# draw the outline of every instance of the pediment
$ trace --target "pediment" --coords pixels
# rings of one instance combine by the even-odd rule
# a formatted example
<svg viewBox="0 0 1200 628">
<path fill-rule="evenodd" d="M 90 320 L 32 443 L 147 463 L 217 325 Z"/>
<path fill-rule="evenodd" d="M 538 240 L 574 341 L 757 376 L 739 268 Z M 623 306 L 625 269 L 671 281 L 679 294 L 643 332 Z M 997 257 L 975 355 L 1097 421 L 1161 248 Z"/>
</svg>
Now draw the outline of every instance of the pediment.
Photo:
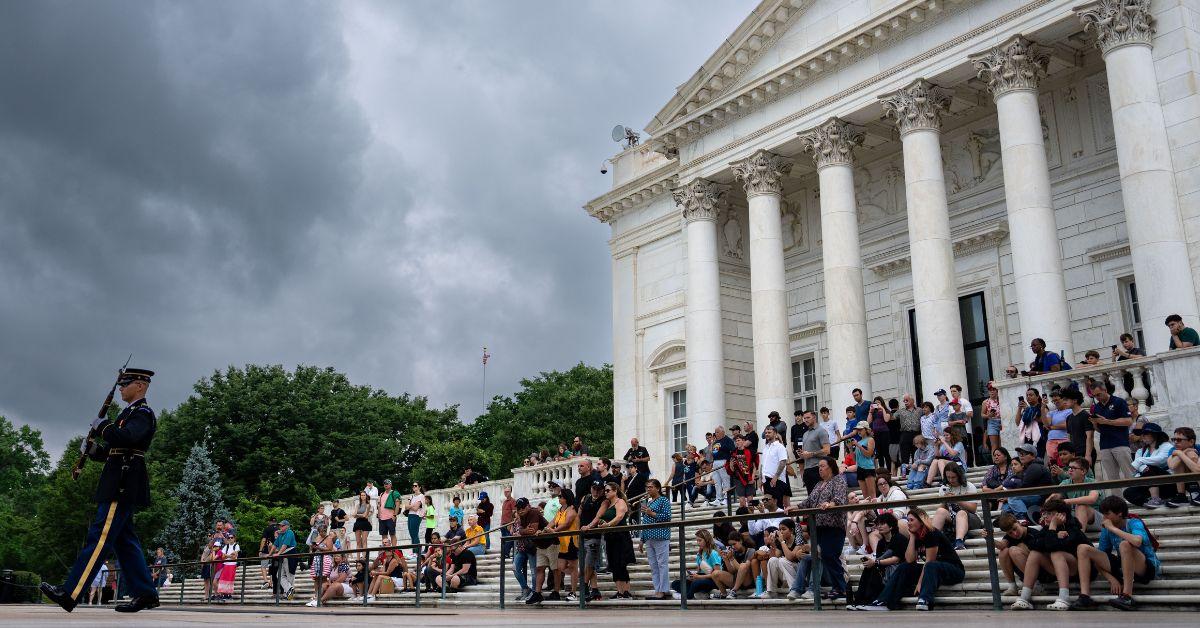
<svg viewBox="0 0 1200 628">
<path fill-rule="evenodd" d="M 675 95 L 645 128 L 646 133 L 652 134 L 671 122 L 687 115 L 711 101 L 752 80 L 752 76 L 760 76 L 778 63 L 777 56 L 768 54 L 779 40 L 785 37 L 791 26 L 816 0 L 762 0 L 758 5 L 697 71 L 677 89 Z M 763 65 L 763 59 L 776 59 Z"/>
</svg>

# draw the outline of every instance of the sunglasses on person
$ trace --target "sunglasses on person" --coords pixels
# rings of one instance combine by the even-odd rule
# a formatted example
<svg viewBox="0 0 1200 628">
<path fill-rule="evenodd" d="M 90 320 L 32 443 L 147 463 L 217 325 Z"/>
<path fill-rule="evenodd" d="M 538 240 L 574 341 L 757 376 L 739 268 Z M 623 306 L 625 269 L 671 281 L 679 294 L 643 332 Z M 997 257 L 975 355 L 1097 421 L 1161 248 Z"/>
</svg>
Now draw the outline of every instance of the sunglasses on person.
<svg viewBox="0 0 1200 628">
<path fill-rule="evenodd" d="M 1190 439 L 1188 439 L 1181 437 L 1172 437 L 1170 440 L 1177 443 L 1182 442 L 1186 442 Z"/>
</svg>

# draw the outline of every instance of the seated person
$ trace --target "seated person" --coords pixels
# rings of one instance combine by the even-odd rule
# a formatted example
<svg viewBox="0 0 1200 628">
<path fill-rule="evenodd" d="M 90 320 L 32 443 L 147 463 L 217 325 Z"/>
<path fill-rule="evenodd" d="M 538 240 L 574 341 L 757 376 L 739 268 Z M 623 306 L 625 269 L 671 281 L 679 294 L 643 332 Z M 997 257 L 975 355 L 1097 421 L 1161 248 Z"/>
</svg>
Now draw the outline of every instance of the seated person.
<svg viewBox="0 0 1200 628">
<path fill-rule="evenodd" d="M 1036 446 L 1024 442 L 1016 447 L 1017 457 L 1023 469 L 1021 476 L 1021 487 L 1026 488 L 1049 486 L 1053 484 L 1053 479 L 1043 463 L 1037 456 Z M 1003 509 L 1004 511 L 1011 512 L 1020 518 L 1032 520 L 1031 512 L 1039 508 L 1043 500 L 1043 496 L 1035 495 L 1033 496 L 1016 497 L 1008 500 Z"/>
<path fill-rule="evenodd" d="M 751 537 L 753 547 L 762 546 L 764 539 L 764 531 L 768 528 L 777 528 L 786 515 L 784 510 L 778 506 L 775 496 L 768 493 L 764 495 L 763 499 L 755 505 L 753 512 L 757 514 L 775 513 L 779 516 L 747 521 L 747 530 Z"/>
<path fill-rule="evenodd" d="M 1171 474 L 1200 472 L 1200 452 L 1196 447 L 1196 433 L 1191 427 L 1181 427 L 1174 430 L 1172 441 L 1175 448 L 1168 462 L 1168 469 Z M 1183 483 L 1176 483 L 1176 495 L 1166 500 L 1166 505 L 1173 508 L 1188 504 L 1200 506 L 1200 487 L 1196 483 L 1192 483 L 1185 487 Z"/>
<path fill-rule="evenodd" d="M 734 580 L 729 593 L 730 597 L 735 595 L 736 591 L 749 588 L 755 579 L 750 573 L 750 566 L 749 559 L 753 552 L 753 541 L 749 534 L 743 533 L 734 533 L 728 537 L 724 549 L 720 551 L 722 558 L 722 569 L 733 575 Z"/>
<path fill-rule="evenodd" d="M 485 530 L 478 524 L 478 515 L 469 515 L 467 518 L 468 525 L 463 532 L 466 540 L 465 548 L 477 556 L 485 554 Z"/>
<path fill-rule="evenodd" d="M 1140 446 L 1135 453 L 1131 464 L 1135 477 L 1160 476 L 1169 474 L 1169 463 L 1174 448 L 1166 434 L 1157 423 L 1147 422 L 1140 428 L 1131 429 L 1131 445 L 1138 442 Z M 1139 486 L 1126 488 L 1123 493 L 1125 499 L 1130 503 L 1152 509 L 1166 506 L 1165 498 L 1173 497 L 1176 487 L 1172 484 L 1150 486 Z"/>
<path fill-rule="evenodd" d="M 700 464 L 700 470 L 695 480 L 695 495 L 705 502 L 714 503 L 717 497 L 716 481 L 713 477 L 712 462 L 704 459 Z"/>
<path fill-rule="evenodd" d="M 1061 483 L 1065 480 L 1069 480 L 1070 478 L 1067 468 L 1071 461 L 1080 457 L 1072 444 L 1068 442 L 1063 442 L 1057 449 L 1056 456 L 1049 460 L 1048 469 L 1054 482 Z M 1089 471 L 1088 476 L 1088 481 L 1095 481 L 1094 474 Z"/>
<path fill-rule="evenodd" d="M 1145 585 L 1161 575 L 1161 564 L 1156 553 L 1156 542 L 1141 519 L 1129 517 L 1127 501 L 1118 496 L 1110 496 L 1102 500 L 1099 507 L 1103 520 L 1098 546 L 1080 545 L 1077 552 L 1080 586 L 1080 594 L 1071 608 L 1084 610 L 1094 608 L 1095 603 L 1090 596 L 1092 568 L 1096 569 L 1110 584 L 1110 591 L 1118 596 L 1109 600 L 1110 605 L 1122 610 L 1137 610 L 1133 596 L 1135 583 Z"/>
<path fill-rule="evenodd" d="M 448 544 L 465 538 L 465 532 L 458 519 L 454 517 L 449 517 L 449 528 L 443 537 L 444 542 Z"/>
<path fill-rule="evenodd" d="M 863 567 L 854 601 L 859 605 L 868 604 L 876 599 L 882 592 L 886 579 L 903 560 L 908 544 L 908 536 L 902 533 L 896 515 L 891 512 L 884 512 L 876 517 L 871 537 L 876 539 L 874 546 L 874 554 L 860 557 Z M 804 580 L 797 578 L 788 599 L 794 599 L 792 595 L 807 584 Z M 802 599 L 811 599 L 812 595 L 810 587 L 802 595 L 796 596 Z"/>
<path fill-rule="evenodd" d="M 448 579 L 446 583 L 448 590 L 459 591 L 466 587 L 471 586 L 477 583 L 477 571 L 476 554 L 465 549 L 462 544 L 453 546 L 451 563 L 448 567 L 445 575 Z M 437 575 L 434 582 L 434 587 L 439 590 L 442 586 L 442 575 Z"/>
<path fill-rule="evenodd" d="M 907 488 L 911 490 L 927 487 L 926 478 L 930 467 L 936 455 L 936 449 L 923 435 L 915 435 L 913 439 L 914 452 L 912 463 L 907 474 Z"/>
<path fill-rule="evenodd" d="M 902 564 L 897 565 L 886 581 L 883 592 L 871 604 L 855 607 L 861 611 L 885 611 L 899 608 L 900 600 L 914 591 L 919 583 L 918 600 L 914 608 L 919 611 L 928 611 L 933 606 L 937 589 L 941 586 L 959 584 L 965 579 L 965 572 L 961 561 L 948 538 L 932 526 L 932 522 L 924 510 L 918 507 L 911 507 L 908 516 L 910 533 Z M 919 557 L 924 557 L 924 564 L 918 561 Z"/>
<path fill-rule="evenodd" d="M 322 584 L 321 603 L 325 604 L 334 599 L 345 598 L 350 598 L 356 593 L 350 582 L 350 570 L 345 555 L 340 554 L 333 557 L 333 567 L 327 580 Z M 314 600 L 307 603 L 308 606 L 316 606 L 318 602 Z"/>
<path fill-rule="evenodd" d="M 1054 572 L 1058 585 L 1057 600 L 1048 606 L 1048 610 L 1070 610 L 1069 587 L 1070 579 L 1077 571 L 1077 547 L 1091 544 L 1072 515 L 1072 508 L 1059 499 L 1047 499 L 1042 508 L 1044 529 L 1029 536 L 1026 543 L 1030 550 L 1024 568 L 1024 580 L 1020 595 L 1010 608 L 1014 610 L 1032 610 L 1033 606 L 1031 601 L 1033 588 L 1041 569 Z"/>
<path fill-rule="evenodd" d="M 687 595 L 690 600 L 698 594 L 710 594 L 709 598 L 716 599 L 726 596 L 726 591 L 733 583 L 733 576 L 722 568 L 723 563 L 720 555 L 717 551 L 712 535 L 708 530 L 702 529 L 696 532 L 695 537 L 698 549 L 695 560 L 695 569 L 687 572 Z M 671 585 L 671 589 L 678 595 L 681 589 L 680 580 L 675 580 Z"/>
<path fill-rule="evenodd" d="M 800 573 L 800 566 L 801 558 L 807 556 L 807 548 L 801 548 L 804 544 L 795 533 L 795 521 L 787 517 L 781 521 L 771 549 L 771 555 L 767 563 L 767 576 L 765 580 L 763 597 L 772 598 L 777 590 L 790 590 L 798 577 L 806 577 L 807 572 Z"/>
<path fill-rule="evenodd" d="M 381 568 L 372 570 L 370 586 L 368 594 L 368 601 L 373 601 L 378 594 L 384 582 L 389 578 L 393 579 L 393 584 L 403 589 L 405 584 L 413 579 L 405 576 L 407 565 L 401 550 L 391 550 L 386 552 L 386 561 Z"/>
<path fill-rule="evenodd" d="M 996 548 L 998 552 L 998 562 L 1009 586 L 1001 593 L 1005 596 L 1014 596 L 1019 594 L 1021 587 L 1016 580 L 1019 574 L 1023 580 L 1025 566 L 1029 553 L 1028 543 L 1030 534 L 1035 531 L 1023 524 L 1011 513 L 1001 513 L 996 520 L 997 527 L 1003 532 L 1003 536 L 996 543 Z"/>
<path fill-rule="evenodd" d="M 991 453 L 993 464 L 988 470 L 980 487 L 981 492 L 991 492 L 1001 490 L 1004 481 L 1013 474 L 1011 463 L 1012 463 L 1011 455 L 1005 447 L 996 447 Z"/>
<path fill-rule="evenodd" d="M 1059 498 L 1070 507 L 1080 527 L 1085 530 L 1100 528 L 1100 518 L 1093 508 L 1100 502 L 1100 492 L 1095 489 L 1088 489 L 1085 485 L 1095 480 L 1087 477 L 1091 468 L 1090 464 L 1086 458 L 1075 458 L 1067 465 L 1067 471 L 1069 478 L 1060 482 L 1061 486 L 1081 485 L 1082 486 L 1050 495 L 1048 499 Z"/>
<path fill-rule="evenodd" d="M 957 431 L 947 430 L 940 435 L 936 447 L 937 453 L 929 467 L 926 478 L 926 484 L 931 486 L 942 474 L 946 466 L 951 463 L 957 464 L 961 467 L 965 467 L 967 463 L 967 457 L 965 448 Z"/>
<path fill-rule="evenodd" d="M 966 550 L 965 539 L 969 531 L 983 528 L 982 520 L 976 513 L 979 503 L 975 501 L 968 500 L 964 501 L 948 501 L 939 506 L 932 520 L 934 530 L 943 531 L 948 522 L 953 521 L 954 550 Z M 943 474 L 945 484 L 939 488 L 939 494 L 948 497 L 978 493 L 974 484 L 966 481 L 964 469 L 956 464 L 952 463 L 945 467 Z"/>
<path fill-rule="evenodd" d="M 764 539 L 763 544 L 751 553 L 748 559 L 749 567 L 749 576 L 755 581 L 755 592 L 752 597 L 761 599 L 765 594 L 765 584 L 768 562 L 772 555 L 772 549 L 779 528 L 771 527 L 765 530 L 763 534 Z"/>
</svg>

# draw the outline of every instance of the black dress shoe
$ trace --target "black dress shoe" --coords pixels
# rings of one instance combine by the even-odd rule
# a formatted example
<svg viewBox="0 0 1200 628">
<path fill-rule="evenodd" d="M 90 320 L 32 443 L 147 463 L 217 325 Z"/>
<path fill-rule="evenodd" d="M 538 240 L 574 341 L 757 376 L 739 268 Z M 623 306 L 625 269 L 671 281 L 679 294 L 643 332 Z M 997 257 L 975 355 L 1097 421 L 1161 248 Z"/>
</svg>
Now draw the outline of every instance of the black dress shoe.
<svg viewBox="0 0 1200 628">
<path fill-rule="evenodd" d="M 77 604 L 76 600 L 69 597 L 60 587 L 44 582 L 42 582 L 39 587 L 42 594 L 58 605 L 66 611 L 71 613 Z"/>
<path fill-rule="evenodd" d="M 145 595 L 133 599 L 129 602 L 116 606 L 115 611 L 122 612 L 132 613 L 147 609 L 151 609 L 159 606 L 159 599 L 157 595 Z"/>
</svg>

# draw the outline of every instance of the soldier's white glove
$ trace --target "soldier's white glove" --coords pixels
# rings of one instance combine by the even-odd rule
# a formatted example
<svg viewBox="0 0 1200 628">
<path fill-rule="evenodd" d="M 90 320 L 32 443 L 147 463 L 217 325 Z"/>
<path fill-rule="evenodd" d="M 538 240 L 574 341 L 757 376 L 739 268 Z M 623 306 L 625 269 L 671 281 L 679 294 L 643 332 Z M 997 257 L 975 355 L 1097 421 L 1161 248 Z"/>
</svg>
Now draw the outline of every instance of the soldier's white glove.
<svg viewBox="0 0 1200 628">
<path fill-rule="evenodd" d="M 102 422 L 107 421 L 107 417 L 98 417 L 92 421 L 90 425 L 90 430 L 95 430 Z"/>
</svg>

